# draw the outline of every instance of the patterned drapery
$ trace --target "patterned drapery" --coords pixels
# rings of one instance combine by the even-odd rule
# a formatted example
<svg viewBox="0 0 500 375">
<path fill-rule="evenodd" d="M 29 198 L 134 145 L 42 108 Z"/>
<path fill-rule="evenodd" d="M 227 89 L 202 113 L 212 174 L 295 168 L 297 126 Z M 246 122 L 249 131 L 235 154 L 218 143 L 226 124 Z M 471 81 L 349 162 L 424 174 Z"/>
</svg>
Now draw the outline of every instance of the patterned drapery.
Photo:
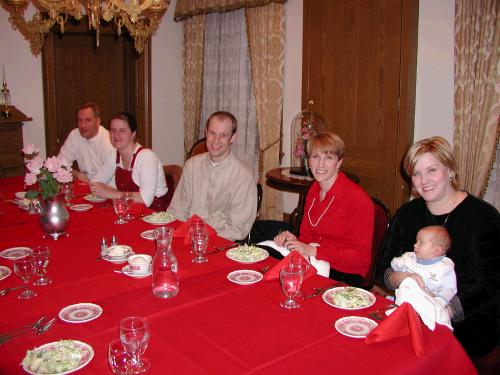
<svg viewBox="0 0 500 375">
<path fill-rule="evenodd" d="M 184 37 L 183 60 L 184 64 L 183 79 L 184 115 L 184 145 L 185 155 L 187 155 L 198 138 L 198 126 L 201 116 L 201 106 L 203 79 L 204 34 L 205 20 L 205 16 L 202 15 L 190 18 L 184 22 Z"/>
<path fill-rule="evenodd" d="M 174 16 L 174 21 L 180 21 L 197 15 L 213 13 L 214 12 L 227 12 L 243 8 L 263 6 L 273 2 L 284 3 L 288 0 L 177 0 Z"/>
<path fill-rule="evenodd" d="M 260 181 L 265 181 L 265 173 L 271 169 L 279 167 L 280 133 L 280 126 L 282 119 L 283 86 L 284 76 L 284 5 L 277 3 L 272 3 L 266 6 L 246 9 L 248 37 L 250 48 L 253 84 L 256 104 L 257 123 L 259 131 L 261 168 L 260 169 Z M 282 193 L 264 185 L 263 203 L 260 214 L 260 219 L 282 220 Z"/>
<path fill-rule="evenodd" d="M 500 100 L 500 2 L 496 0 L 456 0 L 455 13 L 455 108 L 454 151 L 458 166 L 458 174 L 462 188 L 474 195 L 482 196 L 485 192 L 489 174 L 494 160 L 499 130 Z"/>
</svg>

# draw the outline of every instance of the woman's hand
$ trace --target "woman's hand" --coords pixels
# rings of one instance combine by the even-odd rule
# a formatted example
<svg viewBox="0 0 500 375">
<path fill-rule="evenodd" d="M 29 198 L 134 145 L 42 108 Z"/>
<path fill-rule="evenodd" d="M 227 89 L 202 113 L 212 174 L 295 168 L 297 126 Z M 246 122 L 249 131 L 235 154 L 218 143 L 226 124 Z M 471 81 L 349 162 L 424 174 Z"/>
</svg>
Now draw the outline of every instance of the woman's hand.
<svg viewBox="0 0 500 375">
<path fill-rule="evenodd" d="M 285 243 L 288 241 L 294 241 L 297 239 L 295 235 L 288 231 L 285 231 L 280 233 L 274 238 L 274 242 L 279 246 L 285 246 Z"/>
<path fill-rule="evenodd" d="M 97 195 L 103 198 L 112 199 L 120 198 L 119 197 L 122 193 L 115 189 L 103 183 L 99 182 L 93 182 L 91 183 L 90 184 L 90 189 L 92 193 Z"/>
<path fill-rule="evenodd" d="M 309 245 L 298 240 L 294 239 L 295 240 L 286 241 L 284 245 L 287 249 L 291 251 L 294 250 L 307 257 L 314 256 L 316 256 L 317 252 L 317 250 L 316 246 Z"/>
</svg>

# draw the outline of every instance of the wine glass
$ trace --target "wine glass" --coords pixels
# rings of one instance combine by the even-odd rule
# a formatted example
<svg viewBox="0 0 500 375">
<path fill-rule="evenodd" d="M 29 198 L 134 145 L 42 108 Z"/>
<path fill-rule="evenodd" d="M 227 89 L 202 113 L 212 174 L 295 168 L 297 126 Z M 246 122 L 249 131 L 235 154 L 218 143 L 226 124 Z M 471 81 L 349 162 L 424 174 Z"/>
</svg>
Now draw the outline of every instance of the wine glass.
<svg viewBox="0 0 500 375">
<path fill-rule="evenodd" d="M 206 229 L 206 227 L 205 222 L 201 219 L 196 218 L 198 219 L 191 219 L 189 222 L 189 234 L 192 239 L 193 232 L 194 234 L 196 231 Z M 194 245 L 193 241 L 191 243 L 192 247 L 190 252 L 195 255 Z"/>
<path fill-rule="evenodd" d="M 24 299 L 28 299 L 37 296 L 37 293 L 33 291 L 28 289 L 28 284 L 29 280 L 35 272 L 35 260 L 32 251 L 26 255 L 22 257 L 18 258 L 14 260 L 14 271 L 17 276 L 23 280 L 24 284 L 24 291 L 17 298 Z"/>
<path fill-rule="evenodd" d="M 37 246 L 32 249 L 33 255 L 35 262 L 36 273 L 38 277 L 34 282 L 33 285 L 41 286 L 51 284 L 52 280 L 46 276 L 46 268 L 49 264 L 50 254 L 49 248 L 46 246 Z"/>
<path fill-rule="evenodd" d="M 145 351 L 148 345 L 149 337 L 149 328 L 145 318 L 141 317 L 130 317 L 120 320 L 120 340 L 127 354 L 129 354 L 131 358 L 130 362 L 132 373 L 141 373 L 147 371 L 150 365 L 149 361 L 141 358 L 142 355 Z"/>
<path fill-rule="evenodd" d="M 74 192 L 74 188 L 73 183 L 69 182 L 61 185 L 61 193 L 65 194 L 64 195 L 65 204 L 66 206 L 70 206 L 71 205 L 71 201 L 73 197 Z"/>
<path fill-rule="evenodd" d="M 113 223 L 118 224 L 124 224 L 128 222 L 123 218 L 126 213 L 127 211 L 127 206 L 126 201 L 123 195 L 122 195 L 118 198 L 113 200 L 113 206 L 114 210 L 118 217 L 118 219 Z"/>
<path fill-rule="evenodd" d="M 130 212 L 130 210 L 135 202 L 133 194 L 133 192 L 126 192 L 124 193 L 124 197 L 126 204 L 126 210 L 127 212 L 125 216 L 125 220 L 129 221 L 133 219 L 134 218 Z"/>
<path fill-rule="evenodd" d="M 205 254 L 208 244 L 208 231 L 204 228 L 199 228 L 191 234 L 191 239 L 193 246 L 193 250 L 196 256 L 192 261 L 195 263 L 204 263 L 208 261 L 207 256 L 206 258 Z"/>
<path fill-rule="evenodd" d="M 287 298 L 280 303 L 281 306 L 288 309 L 292 309 L 300 307 L 300 302 L 296 299 L 299 293 L 303 278 L 303 273 L 297 269 L 293 269 L 289 267 L 283 267 L 280 272 L 280 281 L 282 289 L 284 293 Z"/>
<path fill-rule="evenodd" d="M 301 254 L 296 251 L 292 251 L 291 253 L 290 260 L 288 266 L 288 268 L 292 270 L 296 270 L 301 273 L 303 278 L 304 278 L 304 276 L 307 272 L 309 270 L 310 266 L 309 260 L 307 259 Z M 298 299 L 299 298 L 303 297 L 302 293 L 300 290 L 297 295 Z"/>
<path fill-rule="evenodd" d="M 113 373 L 119 375 L 127 375 L 132 374 L 131 363 L 132 358 L 126 351 L 120 339 L 115 339 L 108 345 L 108 362 Z"/>
</svg>

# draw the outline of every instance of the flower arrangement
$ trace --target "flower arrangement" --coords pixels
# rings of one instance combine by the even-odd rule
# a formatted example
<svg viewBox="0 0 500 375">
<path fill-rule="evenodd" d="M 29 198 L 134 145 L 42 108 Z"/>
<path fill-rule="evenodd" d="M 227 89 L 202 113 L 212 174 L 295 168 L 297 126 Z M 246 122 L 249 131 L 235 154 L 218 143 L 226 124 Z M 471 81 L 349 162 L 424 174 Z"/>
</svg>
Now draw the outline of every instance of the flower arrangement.
<svg viewBox="0 0 500 375">
<path fill-rule="evenodd" d="M 315 131 L 312 126 L 308 121 L 304 123 L 300 125 L 302 125 L 300 129 L 300 134 L 296 137 L 295 142 L 294 154 L 295 158 L 302 160 L 307 158 L 306 149 L 307 142 L 311 137 L 311 136 L 315 134 Z"/>
<path fill-rule="evenodd" d="M 46 199 L 54 196 L 59 193 L 60 183 L 67 183 L 73 180 L 71 164 L 67 163 L 64 159 L 59 158 L 55 156 L 48 158 L 44 161 L 38 156 L 40 149 L 31 144 L 22 149 L 25 159 L 26 174 L 24 180 L 26 185 L 32 186 L 38 183 L 38 190 L 34 189 L 28 191 L 25 196 L 28 199 L 36 199 L 40 193 L 43 199 Z"/>
</svg>

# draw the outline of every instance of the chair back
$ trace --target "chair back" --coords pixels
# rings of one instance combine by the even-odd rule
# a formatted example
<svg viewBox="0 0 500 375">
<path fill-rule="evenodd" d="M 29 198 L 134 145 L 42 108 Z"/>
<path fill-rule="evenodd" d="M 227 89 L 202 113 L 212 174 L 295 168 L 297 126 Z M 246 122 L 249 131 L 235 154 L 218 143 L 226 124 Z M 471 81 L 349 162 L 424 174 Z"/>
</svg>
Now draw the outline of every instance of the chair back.
<svg viewBox="0 0 500 375">
<path fill-rule="evenodd" d="M 193 156 L 207 152 L 208 150 L 206 146 L 206 138 L 202 138 L 194 144 L 189 152 L 188 157 L 189 158 Z"/>
<path fill-rule="evenodd" d="M 262 186 L 260 182 L 258 182 L 257 185 L 257 217 L 259 214 L 261 205 L 263 196 L 263 190 Z"/>
<path fill-rule="evenodd" d="M 374 228 L 372 242 L 371 264 L 364 283 L 361 286 L 366 289 L 370 289 L 373 287 L 375 276 L 375 269 L 380 257 L 384 238 L 389 228 L 390 218 L 390 212 L 380 200 L 372 197 L 372 199 L 374 206 Z"/>
<path fill-rule="evenodd" d="M 178 165 L 163 165 L 163 169 L 168 189 L 167 198 L 168 204 L 169 204 L 177 187 L 182 174 L 182 168 Z"/>
</svg>

